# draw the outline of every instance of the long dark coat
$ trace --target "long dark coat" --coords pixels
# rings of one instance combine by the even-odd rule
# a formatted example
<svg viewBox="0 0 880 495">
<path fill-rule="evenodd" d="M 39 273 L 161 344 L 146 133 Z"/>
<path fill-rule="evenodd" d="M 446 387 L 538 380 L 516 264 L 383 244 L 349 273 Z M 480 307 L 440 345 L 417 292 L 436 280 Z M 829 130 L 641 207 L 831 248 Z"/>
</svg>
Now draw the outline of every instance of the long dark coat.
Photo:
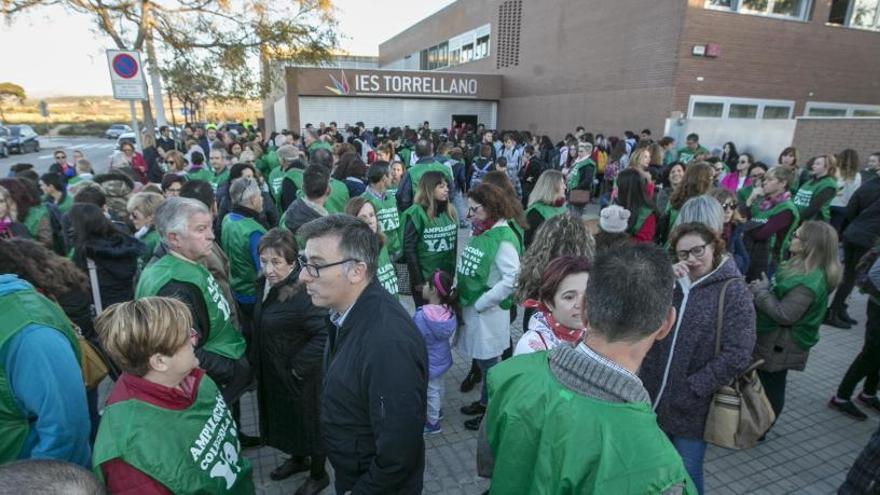
<svg viewBox="0 0 880 495">
<path fill-rule="evenodd" d="M 258 397 L 261 435 L 266 444 L 293 456 L 320 455 L 324 454 L 319 427 L 319 404 L 323 378 L 322 363 L 329 319 L 327 310 L 314 306 L 304 288 L 295 286 L 299 270 L 294 270 L 285 282 L 271 288 L 264 300 L 265 278 L 258 279 L 251 358 L 258 376 Z M 292 294 L 282 301 L 279 295 L 292 290 Z"/>
</svg>

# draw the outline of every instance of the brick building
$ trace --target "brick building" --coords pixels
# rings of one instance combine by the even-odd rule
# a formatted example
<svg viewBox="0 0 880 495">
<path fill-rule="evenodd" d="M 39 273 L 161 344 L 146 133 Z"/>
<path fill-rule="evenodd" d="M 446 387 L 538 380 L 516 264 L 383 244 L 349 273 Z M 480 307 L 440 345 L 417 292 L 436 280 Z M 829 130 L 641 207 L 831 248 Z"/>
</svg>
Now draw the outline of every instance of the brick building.
<svg viewBox="0 0 880 495">
<path fill-rule="evenodd" d="M 652 128 L 655 135 L 666 132 L 676 135 L 694 129 L 749 133 L 766 130 L 774 147 L 793 136 L 797 117 L 880 117 L 880 0 L 565 0 L 542 2 L 531 0 L 472 0 L 455 2 L 379 45 L 379 69 L 485 73 L 501 75 L 501 95 L 498 101 L 497 127 L 545 133 L 556 139 L 580 124 L 591 130 L 619 133 L 626 129 Z"/>
</svg>

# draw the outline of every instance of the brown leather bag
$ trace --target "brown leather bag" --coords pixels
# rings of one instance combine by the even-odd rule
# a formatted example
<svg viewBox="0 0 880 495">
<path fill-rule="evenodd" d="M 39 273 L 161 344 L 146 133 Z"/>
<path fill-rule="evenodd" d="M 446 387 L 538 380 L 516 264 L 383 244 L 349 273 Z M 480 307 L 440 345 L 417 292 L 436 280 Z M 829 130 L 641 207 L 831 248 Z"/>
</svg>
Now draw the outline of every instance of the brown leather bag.
<svg viewBox="0 0 880 495">
<path fill-rule="evenodd" d="M 717 390 L 713 395 L 704 431 L 704 440 L 715 445 L 731 449 L 742 449 L 754 446 L 760 437 L 767 432 L 775 420 L 775 415 L 757 373 L 757 369 L 764 361 L 759 359 L 728 384 Z M 720 354 L 725 296 L 728 285 L 736 279 L 731 279 L 726 282 L 722 288 L 719 300 L 716 330 L 715 355 Z"/>
<path fill-rule="evenodd" d="M 589 190 L 579 189 L 574 189 L 570 191 L 569 200 L 569 204 L 576 207 L 582 207 L 588 204 L 591 198 L 591 193 Z"/>
</svg>

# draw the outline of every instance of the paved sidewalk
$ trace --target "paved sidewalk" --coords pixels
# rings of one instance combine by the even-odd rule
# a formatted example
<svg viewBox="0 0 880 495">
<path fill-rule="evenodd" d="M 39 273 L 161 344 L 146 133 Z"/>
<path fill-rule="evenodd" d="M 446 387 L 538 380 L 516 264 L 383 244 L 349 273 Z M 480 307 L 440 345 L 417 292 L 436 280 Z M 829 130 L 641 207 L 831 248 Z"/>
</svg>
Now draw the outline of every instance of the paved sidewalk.
<svg viewBox="0 0 880 495">
<path fill-rule="evenodd" d="M 879 415 L 868 412 L 870 418 L 863 423 L 850 419 L 826 406 L 851 361 L 860 350 L 863 340 L 866 298 L 855 293 L 851 298 L 850 314 L 860 322 L 852 330 L 839 330 L 827 326 L 822 328 L 820 341 L 812 351 L 805 371 L 789 373 L 785 410 L 765 442 L 747 451 L 733 451 L 710 446 L 705 461 L 706 492 L 710 494 L 834 494 L 856 457 L 878 426 Z M 479 387 L 468 394 L 459 393 L 459 385 L 471 364 L 454 353 L 455 363 L 446 376 L 443 433 L 426 437 L 426 462 L 424 494 L 479 494 L 488 489 L 488 481 L 477 477 L 475 461 L 476 433 L 465 430 L 462 423 L 467 417 L 460 414 L 459 407 L 478 399 Z M 266 447 L 245 453 L 254 461 L 254 475 L 258 494 L 292 494 L 304 479 L 305 472 L 282 482 L 271 481 L 268 473 L 284 460 L 285 456 L 276 450 Z M 256 434 L 256 406 L 251 393 L 243 401 L 243 424 L 246 432 Z M 521 311 L 513 327 L 514 341 L 521 335 Z M 413 308 L 411 298 L 405 297 L 404 303 L 412 313 Z M 329 487 L 324 494 L 334 493 Z"/>
</svg>

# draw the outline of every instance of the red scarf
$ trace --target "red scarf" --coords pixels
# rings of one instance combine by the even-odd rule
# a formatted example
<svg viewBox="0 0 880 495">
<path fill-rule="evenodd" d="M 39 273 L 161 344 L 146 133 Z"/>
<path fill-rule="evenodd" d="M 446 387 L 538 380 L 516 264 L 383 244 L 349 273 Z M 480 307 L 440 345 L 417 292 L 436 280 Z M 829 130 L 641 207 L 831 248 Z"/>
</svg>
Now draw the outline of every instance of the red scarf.
<svg viewBox="0 0 880 495">
<path fill-rule="evenodd" d="M 483 221 L 477 220 L 472 221 L 472 233 L 474 236 L 478 236 L 485 232 L 493 227 L 496 221 L 491 219 L 488 219 Z"/>
<path fill-rule="evenodd" d="M 557 322 L 550 311 L 543 302 L 532 299 L 528 299 L 522 304 L 527 308 L 534 308 L 542 313 L 548 326 L 552 331 L 556 337 L 563 341 L 570 343 L 577 343 L 581 341 L 586 330 L 585 328 L 573 329 L 565 326 Z"/>
</svg>

